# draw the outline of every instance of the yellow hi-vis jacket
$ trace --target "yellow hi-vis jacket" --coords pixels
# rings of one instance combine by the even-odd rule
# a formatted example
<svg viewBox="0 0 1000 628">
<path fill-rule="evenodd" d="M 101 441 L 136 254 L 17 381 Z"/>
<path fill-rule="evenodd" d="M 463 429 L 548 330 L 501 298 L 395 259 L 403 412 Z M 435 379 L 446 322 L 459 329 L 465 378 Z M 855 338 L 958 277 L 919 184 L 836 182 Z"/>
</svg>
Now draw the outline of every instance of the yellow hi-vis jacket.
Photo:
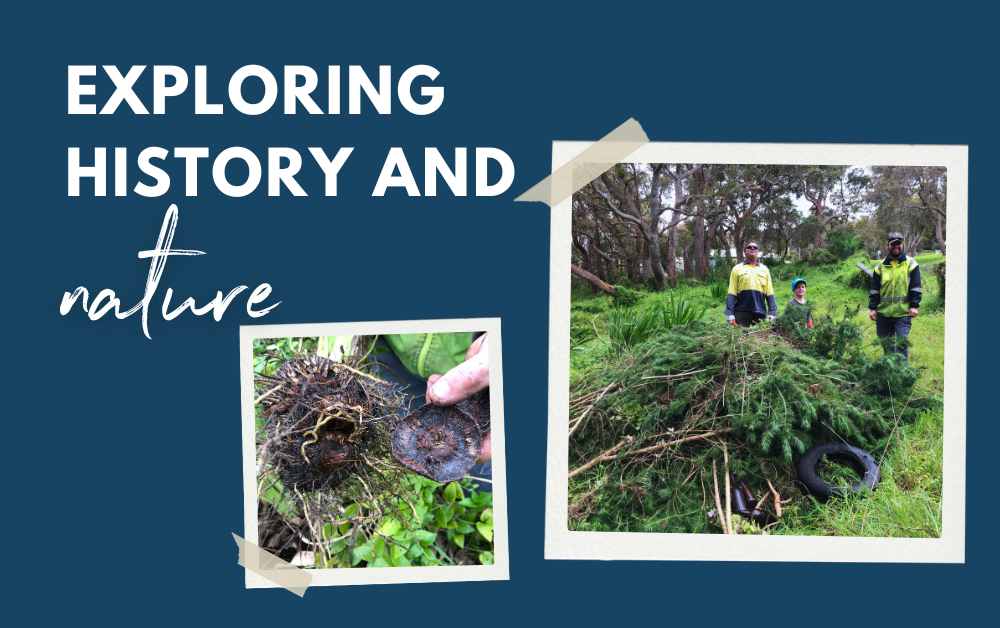
<svg viewBox="0 0 1000 628">
<path fill-rule="evenodd" d="M 921 279 L 919 267 L 916 261 L 901 254 L 899 259 L 895 261 L 888 257 L 877 265 L 873 271 L 869 302 L 869 310 L 874 310 L 882 316 L 895 318 L 909 316 L 909 308 L 918 308 L 922 295 Z"/>
<path fill-rule="evenodd" d="M 766 266 L 760 263 L 753 265 L 744 262 L 735 266 L 731 273 L 726 307 L 724 311 L 725 315 L 733 315 L 735 311 L 752 312 L 761 315 L 777 315 L 777 306 L 771 279 L 769 271 Z"/>
</svg>

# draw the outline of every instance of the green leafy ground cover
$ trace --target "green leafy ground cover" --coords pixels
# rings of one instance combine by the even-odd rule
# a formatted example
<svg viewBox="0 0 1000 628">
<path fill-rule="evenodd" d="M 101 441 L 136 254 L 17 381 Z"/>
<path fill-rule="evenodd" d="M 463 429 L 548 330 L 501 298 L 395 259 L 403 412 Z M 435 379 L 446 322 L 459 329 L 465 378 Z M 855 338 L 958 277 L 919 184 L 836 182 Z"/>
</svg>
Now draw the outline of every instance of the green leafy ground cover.
<svg viewBox="0 0 1000 628">
<path fill-rule="evenodd" d="M 320 528 L 321 541 L 327 551 L 317 551 L 315 544 L 304 548 L 315 552 L 316 568 L 432 566 L 493 563 L 493 493 L 476 491 L 479 485 L 468 478 L 445 485 L 408 472 L 403 476 L 403 485 L 391 495 L 378 495 L 389 503 L 388 512 L 381 512 L 368 501 L 360 500 L 337 504 L 344 509 Z M 261 375 L 272 375 L 286 361 L 298 354 L 329 350 L 333 339 L 309 338 L 281 338 L 254 340 L 254 371 Z M 272 506 L 280 512 L 286 527 L 297 528 L 310 513 L 303 513 L 303 501 L 313 504 L 332 503 L 327 495 L 307 494 L 305 500 L 295 499 L 274 476 L 266 475 L 261 484 L 263 489 L 259 498 L 265 507 Z M 377 526 L 357 525 L 362 522 L 378 521 Z M 257 428 L 263 428 L 263 418 L 257 417 Z"/>
<path fill-rule="evenodd" d="M 570 530 L 720 532 L 714 501 L 713 462 L 722 488 L 725 454 L 731 469 L 757 492 L 769 493 L 768 479 L 787 502 L 781 520 L 763 530 L 753 525 L 740 527 L 749 533 L 887 536 L 940 536 L 944 314 L 933 273 L 923 270 L 925 297 L 910 336 L 910 369 L 884 355 L 867 314 L 867 284 L 852 260 L 810 269 L 800 264 L 771 266 L 780 311 L 791 297 L 791 278 L 806 277 L 815 326 L 813 331 L 784 318 L 746 333 L 725 325 L 722 300 L 712 294 L 712 282 L 683 281 L 670 295 L 707 311 L 704 320 L 666 330 L 658 328 L 630 346 L 616 347 L 609 333 L 613 305 L 608 297 L 591 295 L 586 288 L 575 289 L 571 305 L 571 399 L 585 399 L 571 410 L 571 426 L 589 404 L 583 396 L 616 384 L 594 407 L 569 441 L 571 472 L 629 438 L 633 439 L 614 453 L 614 460 L 602 462 L 570 478 Z M 871 453 L 881 464 L 883 482 L 877 490 L 821 504 L 799 491 L 792 462 L 810 445 L 843 439 Z M 651 294 L 633 307 L 637 319 L 660 307 L 661 295 Z M 728 429 L 732 431 L 671 446 L 670 441 Z M 851 471 L 832 465 L 820 472 L 849 480 Z"/>
</svg>

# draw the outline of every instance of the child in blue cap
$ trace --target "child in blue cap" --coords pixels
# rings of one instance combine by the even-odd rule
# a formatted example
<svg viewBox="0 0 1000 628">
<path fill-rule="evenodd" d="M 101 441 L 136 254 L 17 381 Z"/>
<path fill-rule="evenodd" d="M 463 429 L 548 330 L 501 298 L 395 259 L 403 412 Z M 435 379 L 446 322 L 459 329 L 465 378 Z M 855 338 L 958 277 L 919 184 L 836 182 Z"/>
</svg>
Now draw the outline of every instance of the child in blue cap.
<svg viewBox="0 0 1000 628">
<path fill-rule="evenodd" d="M 797 277 L 792 282 L 793 299 L 788 302 L 785 311 L 786 315 L 791 315 L 806 320 L 806 326 L 811 330 L 813 326 L 811 315 L 811 305 L 808 304 L 804 297 L 806 290 L 806 279 Z"/>
</svg>

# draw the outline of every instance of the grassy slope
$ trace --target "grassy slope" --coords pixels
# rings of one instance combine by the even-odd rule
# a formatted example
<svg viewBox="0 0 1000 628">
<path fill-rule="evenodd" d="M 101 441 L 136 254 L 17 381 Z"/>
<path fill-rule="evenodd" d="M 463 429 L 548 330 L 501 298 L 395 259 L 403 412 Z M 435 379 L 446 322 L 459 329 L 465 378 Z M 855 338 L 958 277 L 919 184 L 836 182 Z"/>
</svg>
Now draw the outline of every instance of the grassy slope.
<svg viewBox="0 0 1000 628">
<path fill-rule="evenodd" d="M 883 482 L 875 492 L 849 500 L 833 500 L 824 505 L 798 500 L 787 509 L 782 523 L 768 529 L 768 533 L 810 535 L 940 537 L 941 517 L 942 441 L 943 419 L 940 413 L 927 413 L 915 424 L 900 429 L 886 452 L 871 452 L 881 463 Z M 846 278 L 855 271 L 852 261 L 837 265 L 809 269 L 775 266 L 771 269 L 779 311 L 792 296 L 790 282 L 793 277 L 804 277 L 808 284 L 807 299 L 814 304 L 814 319 L 829 314 L 841 316 L 846 309 L 860 308 L 853 321 L 862 325 L 867 340 L 875 339 L 875 325 L 867 318 L 867 300 L 865 291 L 847 286 Z M 944 313 L 938 300 L 937 283 L 932 273 L 923 272 L 924 301 L 910 334 L 910 364 L 922 371 L 918 387 L 922 394 L 943 395 Z M 619 530 L 657 530 L 707 532 L 709 527 L 696 521 L 679 529 L 673 528 L 677 518 L 697 518 L 706 510 L 701 488 L 693 499 L 668 501 L 666 506 L 641 523 L 622 521 Z M 611 299 L 603 295 L 592 295 L 586 287 L 574 287 L 571 318 L 575 326 L 590 326 L 601 336 L 606 335 L 606 316 L 597 312 L 606 308 Z M 722 301 L 712 297 L 708 285 L 681 279 L 673 294 L 708 309 L 707 318 L 721 325 L 725 323 Z M 595 340 L 574 351 L 571 360 L 571 390 L 585 371 L 592 373 L 594 366 L 606 358 L 601 341 Z M 571 485 L 571 501 L 604 479 L 600 478 L 577 486 Z M 645 294 L 640 307 L 661 296 L 656 294 Z M 668 480 L 676 484 L 684 480 L 679 477 Z M 934 262 L 944 257 L 931 255 Z"/>
</svg>

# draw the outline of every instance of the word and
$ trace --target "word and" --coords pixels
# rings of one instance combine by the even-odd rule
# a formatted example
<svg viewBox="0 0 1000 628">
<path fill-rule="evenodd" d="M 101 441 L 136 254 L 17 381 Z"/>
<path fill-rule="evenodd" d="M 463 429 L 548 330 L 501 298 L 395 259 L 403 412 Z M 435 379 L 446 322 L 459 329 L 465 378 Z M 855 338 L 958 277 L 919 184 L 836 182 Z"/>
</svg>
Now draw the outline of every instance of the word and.
<svg viewBox="0 0 1000 628">
<path fill-rule="evenodd" d="M 229 147 L 217 154 L 211 164 L 212 180 L 219 191 L 230 197 L 244 197 L 255 191 L 261 183 L 263 172 L 261 161 L 254 152 L 242 147 Z M 477 147 L 475 151 L 475 196 L 496 196 L 506 191 L 514 180 L 514 164 L 507 154 L 497 148 Z M 437 181 L 439 174 L 455 196 L 467 196 L 467 148 L 455 148 L 454 171 L 436 148 L 424 148 L 424 196 L 437 195 Z M 308 196 L 295 178 L 303 166 L 302 155 L 292 147 L 271 148 L 267 155 L 267 196 L 280 196 L 282 186 L 295 196 Z M 107 152 L 106 147 L 95 147 L 92 167 L 81 165 L 80 147 L 69 147 L 68 152 L 68 196 L 80 196 L 80 179 L 92 178 L 95 196 L 106 196 L 108 175 Z M 383 196 L 389 187 L 404 187 L 409 196 L 420 196 L 421 192 L 401 148 L 391 148 L 371 196 Z M 158 197 L 168 193 L 171 183 L 170 177 L 155 161 L 163 162 L 171 155 L 167 149 L 159 147 L 147 147 L 138 154 L 138 168 L 156 182 L 153 186 L 139 181 L 131 191 L 145 197 Z M 340 148 L 331 160 L 322 148 L 310 147 L 309 151 L 325 178 L 325 196 L 337 196 L 337 175 L 354 149 L 349 147 Z M 185 196 L 198 196 L 199 160 L 210 158 L 208 147 L 179 147 L 173 149 L 173 158 L 184 160 Z M 128 153 L 126 147 L 115 147 L 114 152 L 114 196 L 126 196 L 128 191 L 127 171 Z M 243 161 L 249 173 L 245 182 L 234 184 L 227 179 L 226 167 L 233 160 Z M 501 166 L 501 177 L 497 183 L 490 185 L 487 176 L 490 159 L 495 161 Z"/>
<path fill-rule="evenodd" d="M 277 100 L 279 91 L 278 82 L 270 70 L 258 65 L 247 65 L 237 69 L 228 82 L 229 101 L 237 111 L 246 115 L 260 115 L 270 110 Z M 374 85 L 361 67 L 351 65 L 348 70 L 348 114 L 360 114 L 362 90 L 379 114 L 390 114 L 392 105 L 392 79 L 391 66 L 379 66 L 379 87 Z M 407 111 L 416 115 L 427 115 L 437 110 L 444 101 L 444 88 L 440 86 L 425 86 L 420 88 L 421 96 L 429 98 L 428 102 L 419 103 L 412 97 L 412 83 L 419 77 L 426 77 L 433 81 L 438 77 L 439 71 L 429 65 L 416 65 L 405 70 L 399 79 L 396 92 L 399 101 Z M 319 83 L 317 73 L 311 66 L 284 66 L 284 114 L 295 114 L 300 103 L 309 114 L 324 114 L 311 96 Z M 100 109 L 99 114 L 113 114 L 124 101 L 135 114 L 148 114 L 149 110 L 132 89 L 145 69 L 145 65 L 135 65 L 123 76 L 115 65 L 106 65 L 102 68 L 115 86 L 115 90 Z M 166 114 L 166 98 L 178 96 L 186 91 L 189 83 L 188 73 L 182 67 L 167 65 L 153 66 L 153 87 L 152 92 L 153 114 Z M 96 84 L 83 82 L 83 77 L 97 75 L 95 65 L 70 65 L 68 69 L 68 114 L 97 114 L 97 104 L 82 102 L 81 97 L 96 96 Z M 225 111 L 222 103 L 208 103 L 207 66 L 195 66 L 195 115 L 220 115 Z M 327 114 L 341 114 L 341 66 L 327 66 Z M 264 91 L 261 100 L 255 103 L 246 102 L 242 94 L 243 83 L 252 76 L 263 83 Z M 173 83 L 166 84 L 169 76 Z"/>
<path fill-rule="evenodd" d="M 120 312 L 121 304 L 112 289 L 102 289 L 88 306 L 89 291 L 84 287 L 79 287 L 71 294 L 65 291 L 60 307 L 60 315 L 66 315 L 82 295 L 82 308 L 87 312 L 90 320 L 98 320 L 113 309 L 117 319 L 125 319 L 141 309 L 143 330 L 147 338 L 151 338 L 148 329 L 148 311 L 169 256 L 190 256 L 205 255 L 203 251 L 189 250 L 175 250 L 170 248 L 176 228 L 178 216 L 177 205 L 171 205 L 166 214 L 155 248 L 137 253 L 140 259 L 150 258 L 151 262 L 143 297 L 141 301 L 125 312 Z M 248 288 L 244 286 L 237 286 L 224 297 L 221 291 L 217 292 L 216 298 L 200 308 L 196 304 L 194 298 L 189 298 L 174 310 L 170 311 L 170 304 L 174 291 L 169 287 L 164 297 L 161 313 L 166 321 L 172 320 L 188 309 L 197 317 L 214 310 L 214 319 L 219 322 L 233 298 Z M 271 286 L 265 283 L 259 285 L 249 296 L 246 307 L 247 314 L 255 318 L 263 316 L 282 302 L 255 311 L 254 306 L 263 302 L 271 293 Z"/>
</svg>

